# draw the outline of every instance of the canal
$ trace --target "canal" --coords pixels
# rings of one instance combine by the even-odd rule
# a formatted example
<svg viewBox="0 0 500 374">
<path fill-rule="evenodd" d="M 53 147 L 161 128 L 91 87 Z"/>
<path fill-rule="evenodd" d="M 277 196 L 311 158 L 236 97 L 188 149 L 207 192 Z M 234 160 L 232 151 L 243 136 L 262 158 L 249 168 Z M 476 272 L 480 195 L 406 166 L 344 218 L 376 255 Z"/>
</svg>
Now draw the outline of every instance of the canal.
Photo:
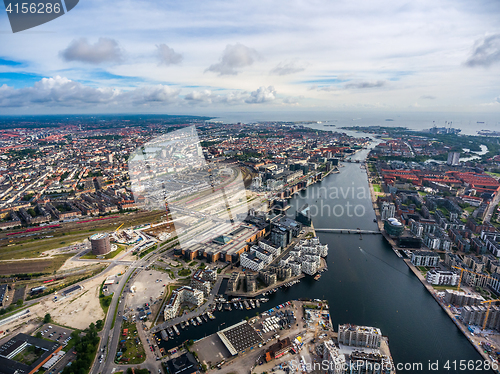
<svg viewBox="0 0 500 374">
<path fill-rule="evenodd" d="M 329 244 L 329 254 L 327 258 L 328 271 L 317 281 L 307 276 L 298 284 L 270 295 L 270 301 L 262 305 L 259 310 L 222 312 L 215 312 L 216 320 L 180 331 L 182 335 L 161 344 L 164 348 L 169 349 L 189 339 L 199 339 L 240 321 L 247 316 L 253 316 L 258 311 L 263 311 L 291 299 L 306 298 L 323 298 L 329 301 L 331 318 L 336 331 L 338 324 L 348 323 L 378 327 L 387 336 L 395 363 L 414 365 L 422 362 L 423 370 L 401 370 L 397 373 L 428 373 L 428 362 L 439 362 L 439 373 L 463 373 L 472 371 L 447 370 L 444 366 L 447 361 L 457 360 L 457 367 L 460 360 L 481 360 L 480 356 L 401 259 L 397 257 L 381 235 L 354 235 L 327 233 L 318 233 L 321 242 Z M 372 207 L 366 173 L 357 163 L 346 163 L 339 174 L 331 174 L 321 182 L 312 186 L 290 200 L 291 209 L 287 210 L 287 215 L 294 217 L 295 210 L 307 203 L 310 207 L 315 228 L 336 228 L 376 230 L 375 216 Z M 355 155 L 352 159 L 364 159 L 368 151 L 364 150 Z"/>
</svg>

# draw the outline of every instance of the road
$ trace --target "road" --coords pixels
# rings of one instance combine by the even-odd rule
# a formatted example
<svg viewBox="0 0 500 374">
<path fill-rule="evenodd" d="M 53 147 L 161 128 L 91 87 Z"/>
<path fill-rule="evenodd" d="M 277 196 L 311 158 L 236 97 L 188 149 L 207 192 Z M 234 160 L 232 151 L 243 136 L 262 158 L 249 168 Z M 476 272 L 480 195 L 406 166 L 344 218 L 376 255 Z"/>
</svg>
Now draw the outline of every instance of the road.
<svg viewBox="0 0 500 374">
<path fill-rule="evenodd" d="M 497 193 L 492 201 L 489 205 L 487 209 L 487 211 L 484 220 L 485 223 L 490 222 L 491 219 L 493 215 L 494 211 L 500 202 L 500 193 Z"/>
</svg>

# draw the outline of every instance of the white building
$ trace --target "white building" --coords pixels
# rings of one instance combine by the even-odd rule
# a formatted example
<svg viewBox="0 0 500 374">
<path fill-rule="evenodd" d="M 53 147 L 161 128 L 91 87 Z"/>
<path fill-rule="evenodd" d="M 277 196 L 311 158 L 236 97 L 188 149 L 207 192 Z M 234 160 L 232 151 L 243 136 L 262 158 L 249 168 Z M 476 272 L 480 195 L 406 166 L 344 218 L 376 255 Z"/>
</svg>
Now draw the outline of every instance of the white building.
<svg viewBox="0 0 500 374">
<path fill-rule="evenodd" d="M 323 369 L 325 373 L 330 374 L 343 374 L 347 372 L 345 370 L 346 366 L 346 362 L 345 355 L 341 354 L 339 350 L 332 340 L 328 340 L 324 342 L 322 361 L 323 359 L 323 363 L 327 363 L 328 367 Z"/>
<path fill-rule="evenodd" d="M 418 266 L 435 267 L 438 265 L 440 257 L 437 253 L 429 251 L 413 251 L 412 254 L 411 262 L 414 266 Z"/>
<path fill-rule="evenodd" d="M 176 317 L 179 311 L 179 309 L 182 303 L 188 303 L 193 304 L 196 306 L 200 306 L 203 302 L 203 292 L 188 286 L 183 286 L 173 291 L 168 303 L 164 310 L 164 319 L 168 320 Z"/>
<path fill-rule="evenodd" d="M 275 245 L 271 242 L 263 239 L 264 240 L 260 240 L 258 245 L 265 250 L 272 253 L 275 257 L 278 257 L 281 253 L 281 247 Z"/>
<path fill-rule="evenodd" d="M 269 265 L 273 260 L 273 254 L 270 252 L 260 247 L 253 245 L 250 249 L 250 254 L 254 254 L 255 256 L 263 261 L 265 266 Z"/>
<path fill-rule="evenodd" d="M 381 341 L 382 337 L 381 331 L 379 328 L 346 324 L 344 325 L 339 325 L 338 335 L 338 339 L 339 343 L 344 345 L 351 346 L 369 348 L 380 348 Z"/>
<path fill-rule="evenodd" d="M 427 282 L 433 285 L 449 285 L 454 286 L 458 284 L 460 276 L 456 273 L 449 271 L 442 271 L 433 269 L 427 272 L 426 277 Z"/>
<path fill-rule="evenodd" d="M 249 253 L 245 252 L 240 255 L 240 266 L 244 268 L 249 269 L 253 271 L 258 271 L 262 270 L 265 266 L 265 265 L 264 261 L 259 258 L 254 254 L 256 253 Z"/>
<path fill-rule="evenodd" d="M 326 244 L 321 244 L 318 237 L 309 239 L 301 240 L 298 246 L 296 247 L 299 249 L 304 253 L 318 255 L 322 257 L 326 257 L 328 254 L 328 245 Z"/>
<path fill-rule="evenodd" d="M 396 208 L 394 203 L 384 202 L 386 201 L 382 202 L 381 211 L 381 218 L 382 220 L 386 220 L 390 218 L 394 218 L 395 216 Z"/>
</svg>

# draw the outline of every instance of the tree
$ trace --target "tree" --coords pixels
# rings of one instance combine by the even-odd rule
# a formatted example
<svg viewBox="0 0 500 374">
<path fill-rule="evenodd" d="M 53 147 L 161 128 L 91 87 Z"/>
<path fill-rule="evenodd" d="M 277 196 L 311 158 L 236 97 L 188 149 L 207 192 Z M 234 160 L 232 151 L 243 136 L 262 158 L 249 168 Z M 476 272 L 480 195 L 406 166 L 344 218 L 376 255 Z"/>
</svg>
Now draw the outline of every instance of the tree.
<svg viewBox="0 0 500 374">
<path fill-rule="evenodd" d="M 96 325 L 95 325 L 97 330 L 99 331 L 102 330 L 103 326 L 104 328 L 104 323 L 102 319 L 97 321 L 96 320 Z"/>
<path fill-rule="evenodd" d="M 50 323 L 52 320 L 51 316 L 48 312 L 44 317 L 43 322 L 46 323 Z"/>
<path fill-rule="evenodd" d="M 41 339 L 42 337 L 42 335 L 40 331 L 38 333 L 37 331 L 36 338 L 37 338 Z"/>
</svg>

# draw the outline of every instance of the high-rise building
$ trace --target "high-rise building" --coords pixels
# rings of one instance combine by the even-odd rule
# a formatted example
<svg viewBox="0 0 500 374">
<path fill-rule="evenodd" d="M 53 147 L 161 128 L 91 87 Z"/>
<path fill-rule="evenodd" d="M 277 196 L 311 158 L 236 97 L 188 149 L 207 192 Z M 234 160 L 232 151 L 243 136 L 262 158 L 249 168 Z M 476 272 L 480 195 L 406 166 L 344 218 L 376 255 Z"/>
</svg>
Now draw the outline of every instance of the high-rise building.
<svg viewBox="0 0 500 374">
<path fill-rule="evenodd" d="M 448 155 L 447 161 L 447 165 L 451 166 L 455 166 L 460 164 L 459 157 L 460 159 L 460 153 L 458 152 L 449 152 Z"/>
</svg>

